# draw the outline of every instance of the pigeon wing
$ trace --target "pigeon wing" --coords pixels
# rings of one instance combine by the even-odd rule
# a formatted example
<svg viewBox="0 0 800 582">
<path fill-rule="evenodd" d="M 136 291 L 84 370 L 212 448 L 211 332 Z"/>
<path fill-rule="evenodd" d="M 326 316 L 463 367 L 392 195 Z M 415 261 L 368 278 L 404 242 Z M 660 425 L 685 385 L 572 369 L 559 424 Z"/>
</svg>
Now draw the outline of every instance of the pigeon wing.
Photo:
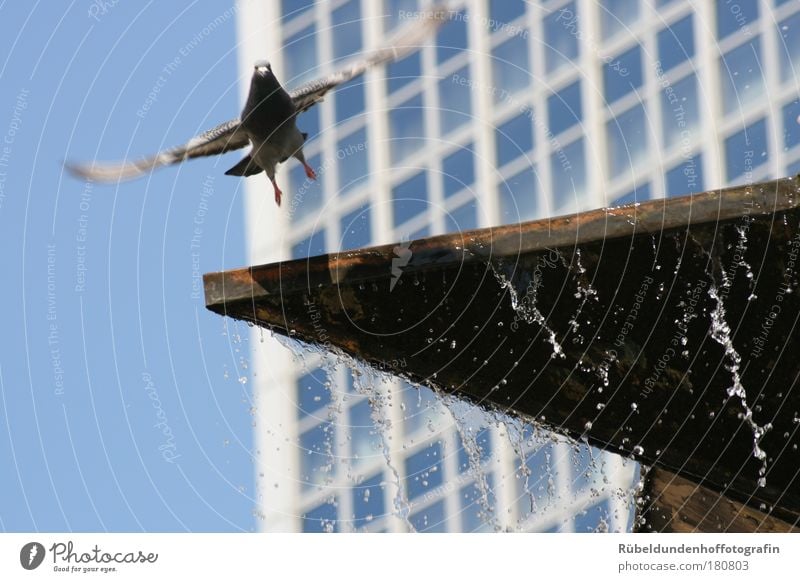
<svg viewBox="0 0 800 582">
<path fill-rule="evenodd" d="M 403 58 L 421 46 L 426 37 L 435 32 L 449 16 L 449 11 L 442 7 L 435 7 L 422 13 L 421 18 L 407 24 L 386 45 L 369 54 L 365 57 L 330 75 L 307 83 L 290 92 L 298 114 L 308 109 L 323 99 L 326 93 L 338 86 L 364 73 L 368 68 Z"/>
<path fill-rule="evenodd" d="M 159 167 L 179 163 L 185 160 L 199 157 L 215 155 L 242 148 L 249 144 L 249 139 L 237 118 L 221 124 L 193 138 L 186 144 L 165 150 L 153 156 L 130 162 L 87 164 L 76 164 L 66 163 L 67 170 L 84 179 L 101 182 L 109 182 L 132 179 Z"/>
</svg>

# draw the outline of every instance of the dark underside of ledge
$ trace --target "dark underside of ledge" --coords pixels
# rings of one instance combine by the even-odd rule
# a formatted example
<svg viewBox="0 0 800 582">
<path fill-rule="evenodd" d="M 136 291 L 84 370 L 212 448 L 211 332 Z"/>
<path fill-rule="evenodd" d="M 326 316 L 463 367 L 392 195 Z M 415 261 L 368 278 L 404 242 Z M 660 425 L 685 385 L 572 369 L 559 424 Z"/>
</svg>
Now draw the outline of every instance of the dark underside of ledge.
<svg viewBox="0 0 800 582">
<path fill-rule="evenodd" d="M 800 371 L 800 287 L 800 215 L 796 178 L 567 216 L 205 275 L 206 307 L 217 313 L 250 322 L 309 343 L 334 347 L 376 367 L 464 397 L 484 406 L 536 421 L 604 449 L 631 457 L 748 509 L 790 527 L 800 519 Z M 764 463 L 754 456 L 754 426 L 772 426 L 757 444 L 767 455 Z M 746 394 L 746 405 L 735 392 L 737 376 Z M 564 356 L 556 354 L 551 331 Z M 752 410 L 752 424 L 744 417 Z"/>
</svg>

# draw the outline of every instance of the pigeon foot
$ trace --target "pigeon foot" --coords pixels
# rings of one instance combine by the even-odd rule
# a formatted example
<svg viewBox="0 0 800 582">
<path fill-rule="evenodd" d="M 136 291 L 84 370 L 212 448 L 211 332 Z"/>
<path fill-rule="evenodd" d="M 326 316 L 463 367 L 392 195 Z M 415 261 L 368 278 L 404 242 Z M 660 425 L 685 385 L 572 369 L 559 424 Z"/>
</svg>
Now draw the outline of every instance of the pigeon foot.
<svg viewBox="0 0 800 582">
<path fill-rule="evenodd" d="M 282 192 L 278 186 L 274 178 L 270 178 L 274 191 L 274 198 L 276 203 L 280 208 L 281 202 Z"/>
</svg>

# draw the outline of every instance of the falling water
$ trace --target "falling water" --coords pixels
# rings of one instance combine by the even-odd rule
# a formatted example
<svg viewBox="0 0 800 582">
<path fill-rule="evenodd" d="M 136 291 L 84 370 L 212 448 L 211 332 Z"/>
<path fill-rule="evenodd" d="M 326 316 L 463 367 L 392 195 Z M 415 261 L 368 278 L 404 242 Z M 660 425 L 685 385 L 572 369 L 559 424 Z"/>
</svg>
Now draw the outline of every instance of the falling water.
<svg viewBox="0 0 800 582">
<path fill-rule="evenodd" d="M 483 469 L 483 451 L 478 441 L 478 434 L 480 430 L 487 427 L 494 422 L 494 418 L 487 412 L 481 408 L 456 397 L 447 395 L 441 397 L 442 402 L 452 415 L 456 429 L 461 439 L 462 445 L 467 454 L 470 472 L 474 478 L 480 497 L 479 503 L 482 509 L 480 518 L 482 522 L 494 521 L 494 530 L 500 529 L 498 523 L 494 518 L 494 508 L 491 503 L 490 497 L 491 493 L 486 473 Z"/>
<path fill-rule="evenodd" d="M 579 317 L 582 312 L 587 301 L 591 298 L 598 300 L 597 292 L 592 286 L 590 281 L 584 281 L 586 270 L 581 261 L 581 252 L 580 248 L 575 248 L 574 259 L 575 257 L 575 269 L 577 272 L 575 276 L 576 286 L 576 290 L 574 297 L 580 301 L 575 313 L 570 318 L 569 323 L 573 331 L 577 333 L 579 329 Z M 562 256 L 562 260 L 569 269 L 570 267 Z M 583 343 L 583 338 L 578 336 L 579 343 Z"/>
<path fill-rule="evenodd" d="M 715 285 L 711 284 L 709 288 L 709 295 L 717 304 L 711 314 L 712 322 L 712 328 L 711 332 L 712 338 L 724 348 L 728 363 L 725 368 L 731 372 L 733 384 L 726 390 L 729 397 L 737 396 L 740 400 L 744 412 L 743 418 L 749 426 L 753 434 L 753 456 L 762 462 L 758 482 L 761 487 L 766 487 L 767 454 L 759 445 L 764 436 L 772 427 L 771 423 L 759 425 L 753 420 L 753 412 L 748 404 L 746 391 L 741 381 L 740 369 L 741 357 L 733 345 L 731 335 L 731 330 L 725 319 L 725 309 L 721 298 Z"/>
<path fill-rule="evenodd" d="M 372 420 L 381 437 L 383 455 L 395 481 L 396 491 L 393 501 L 395 513 L 406 525 L 411 532 L 416 531 L 409 518 L 411 506 L 406 494 L 399 471 L 392 459 L 392 448 L 391 438 L 392 424 L 390 412 L 391 402 L 391 392 L 387 386 L 378 386 L 385 383 L 379 373 L 370 368 L 357 365 L 351 360 L 351 370 L 355 391 L 367 397 L 370 407 Z"/>
<path fill-rule="evenodd" d="M 493 264 L 488 263 L 495 277 L 502 287 L 509 292 L 512 308 L 521 319 L 527 323 L 536 323 L 547 333 L 549 342 L 553 347 L 551 358 L 560 357 L 564 359 L 565 355 L 562 347 L 558 341 L 556 334 L 548 325 L 545 318 L 537 306 L 537 300 L 538 288 L 541 284 L 539 268 L 534 270 L 532 281 L 526 291 L 525 296 L 521 299 L 511 280 L 498 270 Z"/>
<path fill-rule="evenodd" d="M 451 430 L 459 435 L 467 457 L 470 482 L 474 484 L 480 520 L 497 530 L 512 528 L 527 530 L 546 526 L 551 510 L 559 513 L 562 506 L 580 512 L 593 505 L 596 499 L 605 498 L 609 504 L 615 494 L 605 493 L 597 472 L 604 473 L 593 461 L 585 468 L 582 464 L 576 478 L 598 484 L 575 491 L 571 488 L 564 489 L 558 484 L 569 478 L 559 473 L 570 466 L 561 458 L 577 447 L 582 451 L 589 448 L 587 443 L 577 444 L 564 436 L 495 411 L 490 411 L 453 396 L 433 391 L 441 405 L 444 424 L 437 430 Z M 402 520 L 408 530 L 415 531 L 411 518 L 412 508 L 400 468 L 403 457 L 393 454 L 400 446 L 393 446 L 393 406 L 403 408 L 403 403 L 391 401 L 397 394 L 389 385 L 391 377 L 336 350 L 333 355 L 317 346 L 301 343 L 292 338 L 274 336 L 292 351 L 306 369 L 320 364 L 329 369 L 329 378 L 334 377 L 333 369 L 345 364 L 352 375 L 354 392 L 366 397 L 370 405 L 370 418 L 380 438 L 381 451 L 392 479 L 395 490 L 391 503 L 393 515 Z M 511 507 L 494 507 L 496 481 L 490 481 L 489 475 L 504 481 L 506 476 L 492 471 L 498 459 L 492 439 L 491 458 L 487 459 L 477 433 L 487 428 L 498 428 L 493 434 L 499 434 L 511 448 L 515 479 L 504 484 L 513 492 L 510 499 L 515 505 L 516 521 L 506 522 L 501 511 L 512 511 Z M 321 487 L 329 488 L 335 485 L 334 463 L 337 459 L 333 427 L 343 421 L 342 416 L 346 406 L 347 393 L 326 385 L 332 395 L 326 417 L 332 428 L 319 452 L 327 456 L 327 464 L 319 470 L 325 477 Z M 435 494 L 440 495 L 456 486 L 455 491 L 461 491 L 463 484 L 458 475 L 449 475 L 448 479 Z M 335 530 L 335 523 L 321 523 L 323 529 Z M 587 456 L 582 453 L 573 453 L 573 459 Z M 348 480 L 357 477 L 348 471 Z M 462 493 L 457 499 L 464 502 Z M 601 518 L 600 529 L 605 527 Z"/>
<path fill-rule="evenodd" d="M 508 418 L 505 423 L 506 433 L 508 441 L 514 452 L 519 463 L 517 470 L 517 474 L 522 476 L 523 480 L 523 488 L 524 494 L 528 496 L 530 504 L 530 514 L 537 512 L 537 505 L 535 496 L 533 492 L 530 488 L 530 479 L 532 472 L 526 461 L 529 454 L 529 446 L 525 436 L 526 431 L 526 427 L 520 419 Z M 532 437 L 529 441 L 533 441 Z"/>
</svg>

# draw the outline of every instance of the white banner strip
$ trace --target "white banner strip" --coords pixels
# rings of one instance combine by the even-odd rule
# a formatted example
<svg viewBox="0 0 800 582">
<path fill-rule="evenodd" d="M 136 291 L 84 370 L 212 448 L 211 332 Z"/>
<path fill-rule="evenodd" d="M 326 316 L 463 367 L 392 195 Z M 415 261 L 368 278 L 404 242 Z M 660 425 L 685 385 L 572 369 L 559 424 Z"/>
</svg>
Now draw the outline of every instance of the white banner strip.
<svg viewBox="0 0 800 582">
<path fill-rule="evenodd" d="M 447 579 L 486 580 L 549 579 L 636 580 L 646 579 L 707 580 L 729 576 L 736 580 L 789 579 L 797 574 L 800 537 L 784 534 L 370 534 L 32 534 L 0 534 L 0 580 L 218 580 L 322 580 L 326 582 L 364 580 L 424 580 Z"/>
</svg>

